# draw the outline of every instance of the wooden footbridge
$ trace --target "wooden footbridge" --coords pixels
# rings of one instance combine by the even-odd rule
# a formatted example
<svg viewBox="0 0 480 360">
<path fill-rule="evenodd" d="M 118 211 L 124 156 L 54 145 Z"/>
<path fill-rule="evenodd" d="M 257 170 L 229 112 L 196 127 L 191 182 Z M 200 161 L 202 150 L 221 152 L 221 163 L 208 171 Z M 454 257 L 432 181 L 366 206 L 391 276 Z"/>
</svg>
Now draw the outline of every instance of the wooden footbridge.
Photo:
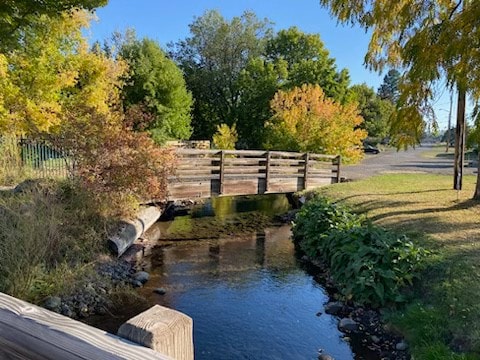
<svg viewBox="0 0 480 360">
<path fill-rule="evenodd" d="M 178 149 L 177 154 L 179 159 L 175 176 L 170 178 L 169 189 L 169 200 L 204 198 L 216 196 L 226 196 L 277 193 L 289 193 L 340 182 L 340 173 L 341 157 L 337 156 L 292 152 L 267 151 L 203 150 Z"/>
</svg>

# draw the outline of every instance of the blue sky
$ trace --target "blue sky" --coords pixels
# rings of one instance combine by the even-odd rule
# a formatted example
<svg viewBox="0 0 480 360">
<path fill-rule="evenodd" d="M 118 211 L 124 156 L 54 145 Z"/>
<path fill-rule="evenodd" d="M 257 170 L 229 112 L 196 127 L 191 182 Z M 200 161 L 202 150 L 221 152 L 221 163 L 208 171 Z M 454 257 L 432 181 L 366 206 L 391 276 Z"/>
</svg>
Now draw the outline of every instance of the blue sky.
<svg viewBox="0 0 480 360">
<path fill-rule="evenodd" d="M 319 0 L 165 0 L 110 0 L 107 6 L 97 10 L 98 21 L 93 23 L 87 33 L 92 41 L 109 38 L 114 31 L 122 31 L 129 27 L 134 28 L 140 38 L 146 36 L 156 40 L 164 47 L 170 42 L 183 39 L 189 35 L 189 25 L 195 16 L 201 16 L 206 10 L 215 9 L 228 19 L 240 15 L 246 10 L 250 10 L 256 13 L 259 18 L 267 18 L 273 22 L 275 30 L 296 26 L 303 31 L 309 33 L 319 33 L 331 56 L 335 58 L 338 69 L 347 68 L 350 73 L 352 85 L 364 82 L 376 89 L 381 84 L 384 75 L 369 71 L 363 64 L 369 41 L 369 36 L 363 28 L 339 25 L 336 20 L 331 18 L 327 10 L 319 5 Z M 437 111 L 441 127 L 446 127 L 447 111 Z M 448 96 L 444 96 L 437 104 L 437 108 L 448 109 Z"/>
</svg>

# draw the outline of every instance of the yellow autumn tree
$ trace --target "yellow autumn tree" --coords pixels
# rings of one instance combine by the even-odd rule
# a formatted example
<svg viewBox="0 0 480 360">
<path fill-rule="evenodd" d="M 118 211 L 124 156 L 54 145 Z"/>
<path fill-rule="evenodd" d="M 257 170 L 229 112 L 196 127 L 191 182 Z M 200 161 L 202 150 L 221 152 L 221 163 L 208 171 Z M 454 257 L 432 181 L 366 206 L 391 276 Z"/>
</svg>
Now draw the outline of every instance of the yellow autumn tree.
<svg viewBox="0 0 480 360">
<path fill-rule="evenodd" d="M 296 87 L 288 91 L 278 91 L 271 102 L 271 108 L 274 115 L 266 124 L 267 132 L 267 142 L 264 146 L 268 149 L 311 152 L 335 155 L 341 155 L 344 162 L 352 163 L 360 160 L 363 155 L 361 144 L 367 135 L 366 131 L 358 127 L 363 121 L 356 104 L 350 104 L 342 105 L 327 97 L 318 85 L 305 85 L 301 87 Z"/>
<path fill-rule="evenodd" d="M 22 46 L 0 54 L 0 133 L 33 134 L 57 132 L 70 111 L 77 105 L 90 106 L 104 114 L 108 113 L 114 103 L 119 101 L 118 90 L 121 84 L 119 79 L 125 70 L 125 65 L 120 61 L 114 61 L 103 56 L 89 52 L 87 42 L 82 33 L 82 28 L 87 27 L 92 15 L 84 11 L 73 11 L 51 19 L 45 15 L 39 17 L 23 30 Z"/>
<path fill-rule="evenodd" d="M 217 126 L 217 132 L 213 136 L 213 144 L 216 149 L 230 150 L 234 150 L 236 144 L 238 140 L 238 134 L 236 128 L 236 124 L 234 124 L 230 127 L 226 124 L 222 124 Z"/>
</svg>

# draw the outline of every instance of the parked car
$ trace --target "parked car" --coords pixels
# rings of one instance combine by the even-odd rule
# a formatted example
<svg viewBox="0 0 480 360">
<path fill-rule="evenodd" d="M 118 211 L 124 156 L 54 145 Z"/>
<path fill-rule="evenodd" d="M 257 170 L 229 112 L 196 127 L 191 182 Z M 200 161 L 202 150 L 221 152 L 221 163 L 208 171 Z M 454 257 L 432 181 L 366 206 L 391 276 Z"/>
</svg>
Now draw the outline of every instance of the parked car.
<svg viewBox="0 0 480 360">
<path fill-rule="evenodd" d="M 364 152 L 367 153 L 377 154 L 381 151 L 378 148 L 371 145 L 365 144 L 364 147 Z"/>
</svg>

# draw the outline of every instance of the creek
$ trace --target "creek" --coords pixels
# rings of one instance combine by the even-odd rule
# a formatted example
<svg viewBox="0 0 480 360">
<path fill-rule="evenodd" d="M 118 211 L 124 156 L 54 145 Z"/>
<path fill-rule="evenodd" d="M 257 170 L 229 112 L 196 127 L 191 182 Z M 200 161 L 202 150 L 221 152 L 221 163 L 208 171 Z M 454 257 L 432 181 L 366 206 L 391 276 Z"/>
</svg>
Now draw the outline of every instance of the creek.
<svg viewBox="0 0 480 360">
<path fill-rule="evenodd" d="M 193 318 L 194 328 L 195 359 L 317 359 L 320 349 L 338 360 L 354 359 L 351 348 L 337 328 L 337 319 L 323 312 L 323 304 L 329 301 L 328 294 L 301 265 L 291 240 L 291 225 L 274 225 L 265 219 L 286 212 L 291 208 L 285 195 L 251 197 L 216 198 L 192 209 L 188 215 L 176 217 L 173 221 L 155 223 L 162 235 L 162 242 L 142 264 L 150 274 L 150 280 L 138 292 L 148 300 L 149 306 L 157 304 L 178 310 Z M 166 294 L 160 295 L 153 291 L 158 288 L 164 289 Z"/>
</svg>

